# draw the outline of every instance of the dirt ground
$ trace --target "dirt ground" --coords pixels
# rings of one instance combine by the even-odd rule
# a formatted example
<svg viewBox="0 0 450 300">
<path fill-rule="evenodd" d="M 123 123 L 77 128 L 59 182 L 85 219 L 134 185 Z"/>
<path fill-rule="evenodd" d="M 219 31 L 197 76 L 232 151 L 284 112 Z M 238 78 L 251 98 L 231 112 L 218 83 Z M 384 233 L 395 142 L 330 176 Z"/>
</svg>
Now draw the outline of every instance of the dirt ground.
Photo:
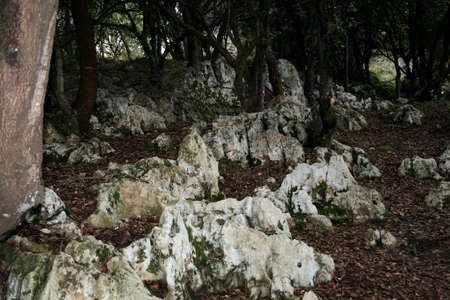
<svg viewBox="0 0 450 300">
<path fill-rule="evenodd" d="M 359 224 L 348 223 L 335 226 L 333 231 L 319 231 L 315 229 L 291 229 L 294 238 L 302 240 L 319 251 L 331 255 L 336 263 L 335 277 L 331 282 L 315 286 L 312 290 L 323 299 L 450 299 L 450 213 L 433 210 L 424 206 L 423 197 L 439 182 L 432 180 L 417 180 L 411 177 L 399 177 L 397 170 L 402 159 L 416 155 L 426 158 L 439 158 L 450 139 L 450 102 L 416 104 L 426 115 L 423 126 L 413 127 L 391 124 L 377 112 L 368 112 L 367 117 L 370 127 L 358 132 L 338 132 L 336 139 L 343 143 L 364 149 L 372 163 L 380 169 L 383 175 L 380 179 L 360 181 L 362 185 L 376 189 L 382 193 L 387 210 L 384 221 Z M 43 176 L 46 186 L 54 189 L 66 204 L 71 217 L 78 222 L 82 222 L 93 212 L 95 205 L 95 195 L 88 188 L 99 181 L 92 174 L 98 169 L 105 169 L 109 162 L 132 163 L 145 157 L 158 156 L 166 158 L 176 158 L 178 146 L 188 129 L 187 124 L 177 124 L 165 131 L 176 141 L 169 151 L 160 152 L 150 141 L 161 132 L 154 132 L 140 136 L 105 139 L 117 150 L 95 165 L 58 163 L 51 163 L 43 165 Z M 288 171 L 282 164 L 272 163 L 254 168 L 243 168 L 234 163 L 220 162 L 222 176 L 221 191 L 228 197 L 242 198 L 251 194 L 255 188 L 267 184 L 266 179 L 272 176 L 276 182 L 268 185 L 275 190 Z M 83 231 L 117 247 L 124 247 L 149 233 L 159 220 L 156 216 L 145 215 L 130 220 L 123 226 L 113 229 L 101 229 L 84 226 Z M 393 250 L 367 247 L 362 239 L 369 228 L 387 230 L 404 242 L 403 246 Z M 65 246 L 62 237 L 43 235 L 35 225 L 26 225 L 20 229 L 19 234 L 50 245 L 55 251 Z M 199 295 L 199 299 L 248 299 L 246 292 L 234 287 L 213 294 Z M 165 282 L 146 282 L 149 289 L 156 295 L 163 296 L 166 288 Z M 309 289 L 300 289 L 295 292 L 300 296 Z M 0 272 L 3 279 L 7 274 Z"/>
</svg>

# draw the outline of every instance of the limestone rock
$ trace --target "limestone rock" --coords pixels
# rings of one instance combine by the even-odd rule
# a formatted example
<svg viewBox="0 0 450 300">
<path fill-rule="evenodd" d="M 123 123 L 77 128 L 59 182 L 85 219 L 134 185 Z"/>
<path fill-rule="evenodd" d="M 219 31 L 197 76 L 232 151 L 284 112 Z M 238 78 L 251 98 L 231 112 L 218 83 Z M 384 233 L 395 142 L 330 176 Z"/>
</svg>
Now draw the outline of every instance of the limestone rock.
<svg viewBox="0 0 450 300">
<path fill-rule="evenodd" d="M 172 143 L 170 136 L 165 133 L 163 133 L 159 135 L 154 139 L 152 141 L 153 144 L 156 144 L 159 149 L 165 149 L 169 147 Z"/>
<path fill-rule="evenodd" d="M 64 143 L 53 143 L 44 145 L 44 159 L 48 161 L 64 161 L 66 160 L 70 163 L 95 163 L 101 159 L 102 159 L 102 155 L 106 155 L 115 151 L 110 145 L 109 143 L 101 141 L 97 138 L 91 138 L 90 140 L 82 142 L 77 138 L 70 138 Z"/>
<path fill-rule="evenodd" d="M 388 100 L 379 100 L 381 101 L 377 101 L 373 102 L 373 106 L 374 106 L 376 110 L 380 111 L 385 110 L 390 110 L 394 107 L 394 103 Z"/>
<path fill-rule="evenodd" d="M 160 299 L 151 295 L 135 272 L 124 258 L 115 250 L 91 237 L 85 237 L 80 240 L 75 240 L 69 243 L 66 250 L 57 254 L 43 253 L 20 252 L 14 259 L 9 269 L 9 275 L 7 285 L 6 299 L 46 299 L 50 300 L 63 299 L 139 299 L 155 300 Z M 97 267 L 105 265 L 107 272 L 103 273 Z"/>
<path fill-rule="evenodd" d="M 284 98 L 277 106 L 259 113 L 247 114 L 242 114 L 238 116 L 226 116 L 220 117 L 212 123 L 212 128 L 208 130 L 203 136 L 206 142 L 211 148 L 217 160 L 224 158 L 234 161 L 239 161 L 245 165 L 254 160 L 262 163 L 267 160 L 284 161 L 290 165 L 295 165 L 304 160 L 304 153 L 301 144 L 306 138 L 306 132 L 305 128 L 309 121 L 309 109 L 298 103 L 298 99 L 292 97 Z"/>
<path fill-rule="evenodd" d="M 400 243 L 390 232 L 383 230 L 378 230 L 369 229 L 366 234 L 365 237 L 366 244 L 369 246 L 375 247 L 376 246 L 380 246 L 384 248 L 392 249 L 397 247 Z"/>
<path fill-rule="evenodd" d="M 302 300 L 320 300 L 320 299 L 313 291 L 309 291 L 307 292 L 303 295 Z"/>
<path fill-rule="evenodd" d="M 153 129 L 166 129 L 165 121 L 157 112 L 150 111 L 145 108 L 141 106 L 135 105 L 131 105 L 125 113 L 120 115 L 113 120 L 114 127 L 123 132 L 124 131 L 130 133 L 134 135 L 138 134 L 142 134 L 149 131 Z"/>
<path fill-rule="evenodd" d="M 54 233 L 69 237 L 76 237 L 81 235 L 81 231 L 73 220 L 68 217 L 65 211 L 66 207 L 65 205 L 58 195 L 52 190 L 48 188 L 45 188 L 44 198 L 38 206 L 27 213 L 26 220 L 28 223 L 45 225 L 45 229 L 50 233 Z"/>
<path fill-rule="evenodd" d="M 360 179 L 369 179 L 381 177 L 381 173 L 379 169 L 370 162 L 364 150 L 360 148 L 348 146 L 341 143 L 333 139 L 331 146 L 333 150 L 342 155 L 350 170 L 351 170 L 354 177 Z M 322 150 L 317 150 L 319 157 L 323 158 L 326 154 L 328 150 Z"/>
<path fill-rule="evenodd" d="M 284 93 L 285 96 L 290 96 L 296 98 L 299 103 L 306 105 L 306 99 L 303 88 L 303 84 L 295 67 L 292 63 L 285 59 L 279 59 L 277 64 L 279 73 L 280 73 L 280 78 L 282 81 Z"/>
<path fill-rule="evenodd" d="M 358 131 L 369 126 L 364 116 L 358 111 L 351 108 L 347 108 L 336 106 L 335 110 L 337 118 L 337 125 L 336 123 L 337 128 L 341 130 Z"/>
<path fill-rule="evenodd" d="M 438 162 L 439 168 L 443 175 L 450 176 L 450 145 L 448 145 L 446 150 L 444 152 L 439 158 Z"/>
<path fill-rule="evenodd" d="M 434 179 L 438 180 L 442 177 L 437 173 L 437 165 L 436 161 L 432 158 L 426 159 L 418 157 L 420 156 L 415 156 L 412 158 L 407 158 L 402 161 L 400 166 L 398 170 L 399 174 L 400 175 L 404 176 L 408 175 L 413 176 L 419 179 Z"/>
<path fill-rule="evenodd" d="M 134 268 L 140 270 L 146 270 L 141 274 L 146 278 L 159 278 L 164 275 L 168 284 L 169 293 L 166 299 L 183 299 L 187 293 L 187 287 L 194 292 L 199 291 L 213 291 L 235 285 L 247 290 L 253 299 L 269 296 L 273 299 L 292 298 L 296 287 L 313 285 L 315 282 L 330 281 L 334 270 L 334 262 L 329 256 L 318 253 L 301 241 L 291 240 L 285 215 L 268 200 L 263 198 L 248 198 L 241 201 L 227 199 L 213 203 L 194 201 L 182 201 L 173 206 L 167 207 L 161 217 L 160 226 L 155 228 L 148 239 L 135 242 L 124 250 Z M 142 257 L 137 264 L 136 254 Z"/>
<path fill-rule="evenodd" d="M 356 221 L 361 221 L 371 219 L 382 219 L 385 211 L 381 195 L 375 190 L 371 190 L 358 185 L 351 173 L 342 155 L 331 152 L 325 159 L 311 165 L 307 164 L 300 164 L 289 174 L 284 179 L 279 189 L 272 194 L 266 191 L 266 197 L 283 202 L 287 208 L 292 207 L 298 207 L 303 213 L 310 214 L 318 214 L 325 215 L 335 220 L 339 220 L 343 218 L 350 218 Z"/>
<path fill-rule="evenodd" d="M 433 207 L 445 212 L 446 211 L 450 211 L 450 182 L 446 181 L 442 181 L 437 187 L 432 189 L 427 195 L 425 198 L 425 202 L 428 206 Z"/>
<path fill-rule="evenodd" d="M 423 112 L 422 112 L 409 103 L 398 108 L 394 111 L 386 115 L 395 123 L 400 123 L 408 125 L 420 125 L 422 124 L 422 120 L 424 116 Z"/>
<path fill-rule="evenodd" d="M 215 194 L 219 192 L 218 182 L 219 174 L 218 163 L 209 147 L 207 146 L 202 138 L 196 130 L 192 130 L 182 141 L 178 155 L 177 161 L 178 165 L 189 175 L 198 177 L 206 190 L 211 194 Z"/>
<path fill-rule="evenodd" d="M 365 99 L 363 98 L 359 98 L 352 94 L 348 92 L 337 90 L 336 93 L 336 105 L 348 109 L 359 111 L 365 111 L 369 110 L 372 106 L 372 100 L 370 97 Z"/>
<path fill-rule="evenodd" d="M 181 200 L 203 198 L 219 193 L 218 180 L 219 176 L 218 163 L 198 133 L 194 130 L 186 136 L 181 145 L 177 161 L 161 159 L 157 157 L 140 160 L 134 164 L 116 165 L 110 165 L 109 170 L 105 175 L 105 183 L 93 187 L 97 194 L 97 207 L 95 213 L 88 218 L 87 222 L 94 226 L 106 227 L 119 225 L 121 220 L 147 213 L 159 215 L 167 205 L 176 203 Z"/>
</svg>

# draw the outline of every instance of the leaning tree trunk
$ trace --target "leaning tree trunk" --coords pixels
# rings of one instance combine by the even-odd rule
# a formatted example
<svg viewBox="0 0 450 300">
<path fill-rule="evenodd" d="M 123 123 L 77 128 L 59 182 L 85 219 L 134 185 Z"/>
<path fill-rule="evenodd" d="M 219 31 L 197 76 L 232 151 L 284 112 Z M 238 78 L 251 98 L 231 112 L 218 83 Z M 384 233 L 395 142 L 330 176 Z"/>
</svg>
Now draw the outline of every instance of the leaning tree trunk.
<svg viewBox="0 0 450 300">
<path fill-rule="evenodd" d="M 80 79 L 79 88 L 76 101 L 74 103 L 74 107 L 77 111 L 78 117 L 79 129 L 86 134 L 89 130 L 89 121 L 96 101 L 97 85 L 96 54 L 94 32 L 94 28 L 89 15 L 87 3 L 87 0 L 71 0 L 71 8 L 76 30 L 79 53 L 80 75 Z"/>
<path fill-rule="evenodd" d="M 3 0 L 0 9 L 0 144 L 0 238 L 18 225 L 24 213 L 40 201 L 43 189 L 41 183 L 42 137 L 43 105 L 50 63 L 57 10 L 57 0 L 39 0 L 29 1 Z"/>
</svg>

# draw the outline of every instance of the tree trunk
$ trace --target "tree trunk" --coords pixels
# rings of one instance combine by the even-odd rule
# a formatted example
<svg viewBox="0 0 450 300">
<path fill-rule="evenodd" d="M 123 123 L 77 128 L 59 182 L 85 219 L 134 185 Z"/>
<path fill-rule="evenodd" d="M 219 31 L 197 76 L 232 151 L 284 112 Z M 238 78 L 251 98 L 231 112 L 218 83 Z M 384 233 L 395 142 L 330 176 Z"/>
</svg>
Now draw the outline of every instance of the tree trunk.
<svg viewBox="0 0 450 300">
<path fill-rule="evenodd" d="M 41 183 L 42 139 L 42 122 L 43 105 L 47 83 L 57 11 L 57 0 L 43 0 L 25 1 L 3 0 L 0 9 L 0 58 L 0 195 L 0 238 L 19 224 L 24 213 L 40 201 L 43 189 Z"/>
<path fill-rule="evenodd" d="M 64 82 L 63 61 L 62 52 L 55 38 L 53 54 L 52 60 L 51 85 L 54 91 L 55 97 L 61 110 L 68 121 L 69 129 L 71 133 L 78 134 L 79 132 L 78 122 L 75 113 L 72 108 L 70 103 L 65 96 L 64 87 Z"/>
<path fill-rule="evenodd" d="M 87 0 L 71 0 L 71 8 L 76 30 L 79 53 L 80 79 L 78 94 L 74 106 L 77 111 L 80 130 L 86 134 L 89 130 L 89 120 L 93 110 L 96 101 L 97 83 L 96 60 L 96 53 L 94 33 L 94 29 L 88 11 Z"/>
</svg>

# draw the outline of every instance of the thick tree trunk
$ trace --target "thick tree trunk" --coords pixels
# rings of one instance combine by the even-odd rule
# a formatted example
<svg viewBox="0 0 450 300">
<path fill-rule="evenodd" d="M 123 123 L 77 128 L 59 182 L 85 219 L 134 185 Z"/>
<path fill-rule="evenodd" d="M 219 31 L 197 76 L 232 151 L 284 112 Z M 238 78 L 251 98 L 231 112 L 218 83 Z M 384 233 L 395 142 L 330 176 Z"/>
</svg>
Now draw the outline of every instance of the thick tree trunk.
<svg viewBox="0 0 450 300">
<path fill-rule="evenodd" d="M 71 8 L 77 35 L 77 39 L 80 58 L 79 57 L 80 71 L 80 80 L 77 98 L 74 104 L 74 107 L 77 111 L 80 130 L 86 133 L 89 131 L 89 120 L 93 110 L 96 101 L 97 83 L 96 58 L 96 50 L 95 45 L 94 30 L 88 11 L 87 0 L 71 0 Z"/>
<path fill-rule="evenodd" d="M 51 56 L 57 9 L 57 0 L 39 0 L 29 1 L 3 0 L 0 8 L 0 142 L 0 237 L 4 236 L 6 232 L 14 228 L 20 221 L 23 214 L 32 207 L 39 203 L 42 195 L 41 175 L 43 102 L 46 90 Z"/>
</svg>

